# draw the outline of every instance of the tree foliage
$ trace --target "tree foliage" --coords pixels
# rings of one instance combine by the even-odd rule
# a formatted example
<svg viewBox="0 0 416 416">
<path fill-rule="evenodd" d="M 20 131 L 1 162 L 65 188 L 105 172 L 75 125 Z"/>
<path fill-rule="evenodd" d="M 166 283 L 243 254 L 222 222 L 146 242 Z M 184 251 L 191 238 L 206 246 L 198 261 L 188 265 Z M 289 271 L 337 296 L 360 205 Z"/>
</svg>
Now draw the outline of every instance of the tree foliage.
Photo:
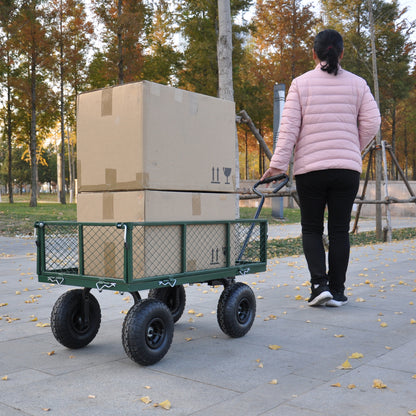
<svg viewBox="0 0 416 416">
<path fill-rule="evenodd" d="M 68 145 L 60 148 L 75 175 L 73 164 L 76 153 L 76 95 L 85 91 L 144 79 L 218 97 L 217 41 L 218 37 L 218 0 L 91 0 L 87 5 L 86 0 L 0 0 L 0 78 L 3 100 L 0 105 L 1 131 L 0 169 L 2 173 L 0 187 L 17 177 L 17 166 L 25 166 L 29 174 L 32 192 L 31 204 L 36 205 L 38 179 L 56 181 L 49 142 L 59 128 Z M 320 14 L 313 10 L 311 5 L 299 0 L 230 0 L 233 25 L 233 82 L 236 111 L 246 110 L 270 147 L 273 139 L 273 88 L 275 83 L 284 83 L 287 91 L 293 78 L 313 68 L 312 49 L 314 36 L 323 27 L 338 29 L 344 37 L 345 51 L 342 66 L 366 79 L 373 89 L 369 27 L 368 0 L 321 0 Z M 398 0 L 371 0 L 374 19 L 382 117 L 382 135 L 392 146 L 401 165 L 409 177 L 416 178 L 416 94 L 414 65 L 415 53 L 414 31 L 416 23 L 404 19 L 405 8 L 401 8 Z M 259 150 L 258 143 L 245 125 L 238 125 L 241 176 L 258 177 L 267 162 Z M 398 174 L 391 169 L 392 178 Z"/>
</svg>

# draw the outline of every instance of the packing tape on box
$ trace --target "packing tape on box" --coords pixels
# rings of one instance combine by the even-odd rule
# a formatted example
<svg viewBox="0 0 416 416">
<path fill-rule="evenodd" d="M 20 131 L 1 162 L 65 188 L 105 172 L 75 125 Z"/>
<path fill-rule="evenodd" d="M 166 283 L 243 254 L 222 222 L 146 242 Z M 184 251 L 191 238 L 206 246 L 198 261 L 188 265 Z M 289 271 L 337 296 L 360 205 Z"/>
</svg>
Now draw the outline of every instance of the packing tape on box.
<svg viewBox="0 0 416 416">
<path fill-rule="evenodd" d="M 103 220 L 114 220 L 114 201 L 113 194 L 111 193 L 105 193 L 104 192 L 103 197 L 102 216 Z"/>
<path fill-rule="evenodd" d="M 81 160 L 79 159 L 77 159 L 77 186 L 79 192 L 81 189 Z"/>
<path fill-rule="evenodd" d="M 115 244 L 116 243 L 107 241 L 105 242 L 104 251 L 104 261 L 105 263 L 104 268 L 105 276 L 108 277 L 115 277 L 116 275 L 116 249 Z"/>
<path fill-rule="evenodd" d="M 137 172 L 135 180 L 130 181 L 118 182 L 117 179 L 117 169 L 106 168 L 104 172 L 104 183 L 99 184 L 83 185 L 81 180 L 82 178 L 81 172 L 82 172 L 81 166 L 82 167 L 81 161 L 77 161 L 78 184 L 78 188 L 79 192 L 91 192 L 114 191 L 123 191 L 144 190 L 148 188 L 149 180 L 149 173 Z"/>
<path fill-rule="evenodd" d="M 110 188 L 114 186 L 117 182 L 117 170 L 115 169 L 111 169 L 107 168 L 106 170 L 105 168 L 105 184 L 110 186 Z"/>
<path fill-rule="evenodd" d="M 200 216 L 202 211 L 201 208 L 201 198 L 200 194 L 194 194 L 196 193 L 192 194 L 192 215 L 195 216 Z"/>
<path fill-rule="evenodd" d="M 107 88 L 102 90 L 101 105 L 101 116 L 111 116 L 112 114 L 112 99 L 113 89 L 111 88 Z"/>
</svg>

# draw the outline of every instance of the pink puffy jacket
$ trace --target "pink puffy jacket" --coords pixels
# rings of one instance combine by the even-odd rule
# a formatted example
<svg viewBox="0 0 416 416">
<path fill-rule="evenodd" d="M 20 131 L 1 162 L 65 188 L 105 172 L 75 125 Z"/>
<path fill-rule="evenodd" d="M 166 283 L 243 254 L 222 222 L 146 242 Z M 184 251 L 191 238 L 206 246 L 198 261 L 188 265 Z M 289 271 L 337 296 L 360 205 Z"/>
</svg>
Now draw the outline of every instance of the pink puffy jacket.
<svg viewBox="0 0 416 416">
<path fill-rule="evenodd" d="M 362 163 L 361 152 L 374 137 L 379 129 L 381 119 L 378 107 L 365 80 L 354 74 L 340 68 L 337 75 L 329 74 L 321 70 L 319 64 L 316 68 L 294 79 L 288 93 L 282 116 L 279 135 L 275 151 L 269 166 L 286 172 L 291 158 L 293 148 L 295 144 L 294 171 L 295 175 L 317 170 L 332 169 L 348 169 L 362 172 Z"/>
</svg>

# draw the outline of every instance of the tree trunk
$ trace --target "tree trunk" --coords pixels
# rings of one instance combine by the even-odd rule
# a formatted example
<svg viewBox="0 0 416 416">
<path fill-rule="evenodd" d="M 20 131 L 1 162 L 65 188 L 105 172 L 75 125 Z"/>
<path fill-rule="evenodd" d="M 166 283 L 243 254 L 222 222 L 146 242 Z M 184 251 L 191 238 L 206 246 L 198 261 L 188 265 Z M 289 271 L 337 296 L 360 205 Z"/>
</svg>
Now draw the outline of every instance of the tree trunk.
<svg viewBox="0 0 416 416">
<path fill-rule="evenodd" d="M 11 96 L 10 73 L 10 64 L 7 67 L 7 135 L 8 157 L 8 173 L 7 180 L 9 195 L 9 203 L 14 203 L 13 195 L 12 172 L 12 124 L 11 101 Z M 9 51 L 7 54 L 7 63 L 11 62 L 10 61 Z"/>
<path fill-rule="evenodd" d="M 36 123 L 36 57 L 32 55 L 31 72 L 31 113 L 30 136 L 30 151 L 31 173 L 31 188 L 30 207 L 37 207 L 38 180 L 37 148 Z"/>
<path fill-rule="evenodd" d="M 376 55 L 374 22 L 372 10 L 372 0 L 368 0 L 370 31 L 372 58 L 372 63 L 374 86 L 374 91 L 375 99 L 379 108 L 380 106 L 378 76 Z M 381 189 L 382 167 L 382 157 L 381 153 L 378 149 L 375 154 L 376 181 L 375 188 L 375 200 L 381 200 Z M 380 242 L 383 238 L 382 223 L 382 208 L 380 204 L 376 204 L 376 237 Z M 379 149 L 381 148 L 381 130 L 379 129 L 376 136 L 376 143 Z"/>
<path fill-rule="evenodd" d="M 218 9 L 219 31 L 217 45 L 218 77 L 218 97 L 222 99 L 234 102 L 233 78 L 232 67 L 232 25 L 230 4 L 230 0 L 218 0 Z M 239 178 L 240 174 L 239 169 L 239 154 L 238 137 L 237 131 L 234 138 L 235 142 L 235 167 L 236 187 L 239 188 Z M 237 194 L 236 197 L 236 218 L 239 218 L 239 199 Z"/>
<path fill-rule="evenodd" d="M 232 65 L 232 27 L 230 5 L 230 0 L 218 0 L 219 36 L 218 34 L 217 51 L 219 84 L 218 93 L 219 98 L 231 101 L 234 101 L 234 99 Z"/>
<path fill-rule="evenodd" d="M 70 191 L 69 198 L 70 198 L 69 202 L 72 203 L 74 202 L 74 177 L 73 154 L 72 145 L 70 139 L 70 131 L 68 126 L 67 129 L 67 141 L 68 153 L 69 181 L 69 185 Z"/>
<path fill-rule="evenodd" d="M 122 5 L 122 0 L 118 0 L 117 6 L 118 18 L 117 38 L 118 42 L 118 56 L 119 60 L 118 65 L 118 72 L 119 84 L 124 84 L 124 66 L 122 40 L 122 29 L 121 25 Z"/>
<path fill-rule="evenodd" d="M 392 118 L 392 133 L 391 144 L 393 153 L 395 154 L 396 142 L 396 103 L 395 101 L 393 105 Z M 396 172 L 394 163 L 392 163 L 391 166 L 391 179 L 393 180 L 397 180 L 397 174 Z"/>
<path fill-rule="evenodd" d="M 63 47 L 63 32 L 62 23 L 63 19 L 62 12 L 62 4 L 61 2 L 60 31 L 60 91 L 60 112 L 61 134 L 61 150 L 60 155 L 61 163 L 60 170 L 59 174 L 61 178 L 60 183 L 61 185 L 59 189 L 59 202 L 62 204 L 66 204 L 65 187 L 65 128 L 64 105 L 64 84 Z"/>
</svg>

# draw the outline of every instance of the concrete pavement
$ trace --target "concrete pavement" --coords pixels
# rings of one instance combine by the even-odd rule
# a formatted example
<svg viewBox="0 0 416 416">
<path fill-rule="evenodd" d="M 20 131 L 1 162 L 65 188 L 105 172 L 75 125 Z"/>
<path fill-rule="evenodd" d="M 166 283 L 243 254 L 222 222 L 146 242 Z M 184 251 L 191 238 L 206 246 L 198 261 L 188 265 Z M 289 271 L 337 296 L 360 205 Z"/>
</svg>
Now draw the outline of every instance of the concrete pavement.
<svg viewBox="0 0 416 416">
<path fill-rule="evenodd" d="M 0 416 L 42 415 L 67 416 L 91 416 L 182 415 L 203 416 L 240 415 L 285 416 L 407 416 L 416 410 L 416 240 L 352 248 L 347 284 L 349 303 L 341 308 L 308 307 L 305 299 L 309 296 L 308 275 L 304 256 L 270 259 L 267 272 L 256 275 L 248 275 L 243 278 L 253 289 L 257 298 L 257 316 L 252 328 L 245 337 L 233 340 L 222 333 L 217 323 L 215 311 L 222 288 L 211 288 L 205 285 L 186 287 L 187 303 L 184 315 L 176 325 L 172 346 L 163 360 L 151 367 L 141 367 L 127 357 L 121 344 L 121 330 L 125 312 L 134 304 L 130 295 L 93 291 L 102 308 L 102 321 L 99 333 L 90 345 L 80 350 L 68 350 L 55 340 L 48 325 L 52 307 L 60 294 L 71 288 L 38 283 L 36 275 L 35 246 L 33 240 L 1 237 L 0 246 Z M 167 400 L 171 403 L 170 411 L 156 405 Z M 284 234 L 290 237 L 289 228 L 280 227 L 279 231 Z"/>
</svg>

